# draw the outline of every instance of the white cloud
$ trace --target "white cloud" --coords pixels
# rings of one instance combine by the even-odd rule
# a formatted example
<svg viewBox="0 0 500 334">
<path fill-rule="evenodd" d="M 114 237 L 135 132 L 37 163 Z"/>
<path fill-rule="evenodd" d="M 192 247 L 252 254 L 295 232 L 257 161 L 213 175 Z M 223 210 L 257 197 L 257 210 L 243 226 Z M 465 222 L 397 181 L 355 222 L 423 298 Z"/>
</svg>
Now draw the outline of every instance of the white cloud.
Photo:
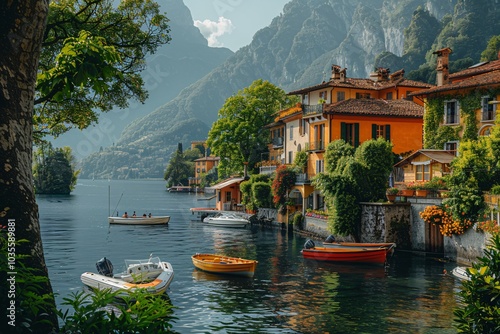
<svg viewBox="0 0 500 334">
<path fill-rule="evenodd" d="M 218 41 L 218 38 L 227 33 L 231 33 L 234 27 L 231 20 L 227 19 L 223 17 L 219 17 L 218 22 L 211 21 L 207 19 L 203 21 L 197 20 L 194 21 L 194 25 L 198 28 L 202 34 L 208 41 L 208 46 L 215 47 L 222 46 L 222 43 Z"/>
</svg>

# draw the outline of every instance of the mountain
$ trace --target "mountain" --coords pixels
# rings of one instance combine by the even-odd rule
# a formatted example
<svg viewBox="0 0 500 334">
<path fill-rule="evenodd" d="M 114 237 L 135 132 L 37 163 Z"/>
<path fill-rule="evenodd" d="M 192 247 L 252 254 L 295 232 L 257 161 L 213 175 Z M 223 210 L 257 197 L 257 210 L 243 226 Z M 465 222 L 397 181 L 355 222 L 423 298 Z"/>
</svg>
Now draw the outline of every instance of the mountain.
<svg viewBox="0 0 500 334">
<path fill-rule="evenodd" d="M 258 31 L 249 45 L 240 49 L 223 63 L 198 81 L 183 90 L 171 101 L 161 106 L 153 112 L 129 125 L 115 145 L 90 156 L 82 164 L 82 177 L 89 177 L 98 165 L 100 175 L 111 175 L 116 178 L 139 177 L 161 177 L 171 155 L 176 149 L 179 142 L 188 148 L 191 141 L 206 139 L 209 130 L 225 100 L 257 79 L 267 80 L 287 91 L 316 84 L 328 78 L 331 65 L 336 64 L 347 68 L 347 76 L 364 78 L 369 76 L 377 62 L 391 64 L 393 72 L 406 67 L 417 72 L 421 66 L 433 66 L 432 51 L 453 44 L 457 51 L 453 53 L 454 59 L 473 58 L 477 61 L 494 31 L 499 31 L 498 6 L 494 6 L 495 0 L 478 0 L 472 5 L 466 0 L 306 0 L 292 0 L 285 6 L 282 14 L 272 20 L 270 25 Z M 481 8 L 489 8 L 490 27 L 481 35 Z"/>
<path fill-rule="evenodd" d="M 146 59 L 146 69 L 142 74 L 149 97 L 144 104 L 133 101 L 129 108 L 123 110 L 117 109 L 101 115 L 98 124 L 84 131 L 72 130 L 53 141 L 54 146 L 71 146 L 77 159 L 81 159 L 103 147 L 111 146 L 118 141 L 124 128 L 135 120 L 144 116 L 177 96 L 181 90 L 203 77 L 233 54 L 230 49 L 208 47 L 208 42 L 194 25 L 191 13 L 181 0 L 169 0 L 162 3 L 162 7 L 169 19 L 171 42 L 159 48 L 155 54 Z"/>
</svg>

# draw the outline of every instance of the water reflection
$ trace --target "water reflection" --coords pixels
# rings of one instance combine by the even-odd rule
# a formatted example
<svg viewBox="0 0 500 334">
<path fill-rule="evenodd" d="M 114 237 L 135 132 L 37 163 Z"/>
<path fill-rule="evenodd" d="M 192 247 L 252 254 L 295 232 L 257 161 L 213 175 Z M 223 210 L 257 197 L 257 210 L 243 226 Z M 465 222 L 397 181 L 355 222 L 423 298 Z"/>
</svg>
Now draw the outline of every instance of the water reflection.
<svg viewBox="0 0 500 334">
<path fill-rule="evenodd" d="M 198 221 L 191 221 L 190 207 L 200 206 L 196 195 L 167 193 L 164 182 L 144 181 L 111 181 L 111 202 L 114 207 L 124 191 L 119 207 L 120 211 L 145 210 L 172 216 L 168 226 L 143 226 L 109 225 L 107 221 L 108 209 L 108 182 L 82 180 L 74 194 L 65 198 L 38 196 L 43 244 L 50 277 L 59 303 L 71 292 L 84 289 L 79 277 L 83 271 L 95 270 L 95 262 L 106 255 L 113 263 L 117 272 L 126 258 L 146 258 L 152 253 L 171 263 L 175 272 L 175 277 L 167 293 L 174 307 L 174 314 L 178 319 L 174 324 L 174 330 L 183 333 L 258 333 L 456 333 L 452 325 L 453 309 L 456 303 L 454 295 L 458 285 L 453 278 L 442 274 L 444 268 L 451 272 L 453 265 L 396 251 L 387 268 L 379 266 L 355 266 L 303 259 L 300 251 L 306 239 L 287 230 L 263 228 L 256 226 L 239 229 L 207 226 Z M 190 256 L 196 253 L 215 253 L 258 260 L 257 269 L 253 278 L 214 275 L 195 269 Z"/>
</svg>

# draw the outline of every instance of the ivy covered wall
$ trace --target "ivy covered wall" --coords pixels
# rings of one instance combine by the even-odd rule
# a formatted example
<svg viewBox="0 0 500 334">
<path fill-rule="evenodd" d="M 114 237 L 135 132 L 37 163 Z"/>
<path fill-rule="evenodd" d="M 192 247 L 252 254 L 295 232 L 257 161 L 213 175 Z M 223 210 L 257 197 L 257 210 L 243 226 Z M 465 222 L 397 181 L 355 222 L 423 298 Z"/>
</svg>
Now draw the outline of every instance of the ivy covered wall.
<svg viewBox="0 0 500 334">
<path fill-rule="evenodd" d="M 424 149 L 443 149 L 446 142 L 464 140 L 477 140 L 479 131 L 479 123 L 476 116 L 477 111 L 481 111 L 481 99 L 485 96 L 496 97 L 500 89 L 481 89 L 467 93 L 451 95 L 437 95 L 428 97 L 425 105 L 424 122 Z M 451 125 L 443 126 L 443 122 L 445 115 L 445 101 L 457 100 L 459 104 L 460 125 Z"/>
</svg>

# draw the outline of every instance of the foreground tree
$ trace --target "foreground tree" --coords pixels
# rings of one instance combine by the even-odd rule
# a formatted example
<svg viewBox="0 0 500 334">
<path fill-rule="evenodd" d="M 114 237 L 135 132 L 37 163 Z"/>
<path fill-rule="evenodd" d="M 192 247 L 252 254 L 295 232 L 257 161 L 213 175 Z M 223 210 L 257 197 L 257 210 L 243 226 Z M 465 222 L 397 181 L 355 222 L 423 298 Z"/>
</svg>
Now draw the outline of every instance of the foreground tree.
<svg viewBox="0 0 500 334">
<path fill-rule="evenodd" d="M 237 94 L 227 99 L 223 107 L 219 110 L 218 119 L 209 131 L 207 143 L 215 155 L 221 158 L 219 166 L 219 177 L 222 178 L 243 170 L 244 162 L 248 162 L 248 169 L 253 169 L 256 163 L 261 160 L 261 153 L 267 152 L 267 145 L 269 141 L 269 131 L 264 127 L 272 122 L 274 113 L 293 103 L 283 90 L 266 81 L 260 79 L 253 82 L 250 86 L 245 88 Z"/>
<path fill-rule="evenodd" d="M 36 139 L 48 134 L 57 136 L 74 127 L 83 129 L 98 121 L 98 111 L 105 112 L 115 107 L 126 108 L 131 98 L 143 103 L 148 95 L 139 72 L 145 69 L 145 57 L 149 54 L 154 53 L 159 46 L 169 41 L 167 18 L 159 12 L 159 6 L 154 0 L 129 0 L 120 2 L 116 7 L 113 0 L 67 0 L 63 1 L 51 1 L 47 26 L 43 37 L 42 52 L 39 65 L 40 71 L 36 88 L 34 125 Z"/>
<path fill-rule="evenodd" d="M 166 18 L 158 14 L 158 5 L 149 0 L 144 1 L 134 0 L 125 1 L 118 12 L 111 10 L 112 0 L 73 0 L 53 2 L 51 6 L 50 26 L 45 30 L 49 11 L 49 0 L 11 0 L 0 2 L 0 125 L 0 155 L 2 159 L 0 178 L 0 213 L 1 225 L 8 227 L 8 234 L 4 241 L 9 241 L 9 259 L 15 256 L 15 261 L 2 262 L 2 273 L 14 273 L 9 277 L 14 284 L 8 285 L 8 289 L 15 289 L 14 296 L 6 291 L 7 284 L 1 284 L 1 306 L 10 316 L 9 331 L 48 333 L 58 327 L 54 298 L 49 280 L 41 241 L 37 207 L 34 194 L 32 170 L 33 125 L 41 133 L 57 134 L 72 126 L 83 128 L 96 120 L 94 110 L 108 110 L 113 106 L 125 106 L 128 98 L 134 96 L 140 99 L 146 98 L 138 72 L 143 68 L 145 54 L 155 51 L 158 45 L 168 40 L 165 34 Z M 15 275 L 17 268 L 26 268 L 38 281 L 28 280 Z M 38 298 L 44 298 L 42 303 L 31 303 Z M 103 21 L 91 20 L 98 17 L 108 17 Z M 45 51 L 41 57 L 42 43 Z M 34 118 L 35 100 L 37 105 Z M 152 36 L 151 40 L 143 36 Z"/>
<path fill-rule="evenodd" d="M 14 241 L 25 239 L 29 242 L 18 243 L 13 253 L 17 255 L 24 254 L 30 256 L 22 259 L 17 259 L 7 271 L 2 268 L 2 273 L 15 272 L 17 267 L 24 266 L 32 269 L 35 275 L 47 278 L 48 274 L 44 258 L 38 218 L 38 209 L 35 199 L 32 175 L 33 112 L 38 64 L 48 11 L 48 0 L 15 0 L 0 2 L 0 68 L 0 104 L 2 108 L 0 115 L 0 155 L 2 159 L 0 182 L 0 210 L 1 224 L 10 227 Z M 34 282 L 23 281 L 21 277 L 13 276 L 18 297 L 10 300 L 5 290 L 1 294 L 1 307 L 4 311 L 15 302 L 14 323 L 10 329 L 16 329 L 22 332 L 21 327 L 24 321 L 34 316 L 30 310 L 23 308 L 22 291 L 29 291 Z M 48 333 L 57 326 L 57 318 L 55 312 L 55 303 L 49 280 L 39 283 L 41 289 L 40 293 L 45 293 L 50 299 L 46 310 L 39 310 L 38 314 L 46 313 L 45 322 L 31 323 L 31 330 L 36 333 Z"/>
</svg>

